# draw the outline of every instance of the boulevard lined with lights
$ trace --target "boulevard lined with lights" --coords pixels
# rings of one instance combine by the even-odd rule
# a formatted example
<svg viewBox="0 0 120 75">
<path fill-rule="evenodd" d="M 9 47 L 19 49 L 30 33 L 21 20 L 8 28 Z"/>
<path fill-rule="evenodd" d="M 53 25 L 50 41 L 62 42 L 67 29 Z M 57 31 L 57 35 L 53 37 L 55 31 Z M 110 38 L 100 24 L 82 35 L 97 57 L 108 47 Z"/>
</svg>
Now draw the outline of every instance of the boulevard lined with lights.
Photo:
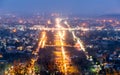
<svg viewBox="0 0 120 75">
<path fill-rule="evenodd" d="M 65 45 L 65 42 L 62 40 L 65 39 L 65 33 L 66 33 L 66 31 L 57 31 L 56 35 L 58 35 L 58 36 L 56 36 L 56 39 L 59 40 L 59 43 L 60 43 L 60 48 L 57 48 L 60 49 L 60 50 L 59 49 L 57 53 L 59 53 L 59 54 L 56 54 L 56 56 L 59 56 L 59 58 L 57 58 L 57 60 L 56 60 L 58 62 L 59 61 L 59 64 L 57 63 L 58 66 L 59 67 L 58 69 L 59 69 L 60 72 L 62 72 L 64 75 L 69 75 L 69 73 L 74 73 L 75 72 L 77 73 L 78 71 L 77 68 L 72 64 L 71 59 L 69 58 L 70 56 L 67 51 L 65 50 L 64 45 Z M 59 18 L 56 19 L 56 27 L 60 29 L 60 28 L 65 28 L 60 25 L 61 19 Z M 72 64 L 72 66 L 69 65 Z M 62 53 L 60 54 L 60 53 Z M 68 69 L 68 68 L 70 68 Z M 60 67 L 59 66 L 60 66 Z"/>
<path fill-rule="evenodd" d="M 74 31 L 72 30 L 71 29 L 70 25 L 66 22 L 68 21 L 63 22 L 66 23 L 64 24 L 68 26 L 66 27 L 68 27 L 70 32 L 72 33 L 73 37 L 77 42 L 76 44 L 79 44 L 77 46 L 78 50 L 83 50 L 86 54 L 87 58 L 89 58 L 89 57 L 86 50 L 85 49 L 85 48 L 82 41 L 81 40 L 81 39 L 76 36 Z"/>
</svg>

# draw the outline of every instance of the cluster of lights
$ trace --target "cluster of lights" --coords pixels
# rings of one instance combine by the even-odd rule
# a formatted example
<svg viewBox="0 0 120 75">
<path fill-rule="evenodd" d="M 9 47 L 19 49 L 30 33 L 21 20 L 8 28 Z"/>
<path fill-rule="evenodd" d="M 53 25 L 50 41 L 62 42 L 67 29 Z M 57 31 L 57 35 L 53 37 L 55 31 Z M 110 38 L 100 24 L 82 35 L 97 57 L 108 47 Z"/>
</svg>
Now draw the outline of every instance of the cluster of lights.
<svg viewBox="0 0 120 75">
<path fill-rule="evenodd" d="M 23 69 L 27 68 L 26 69 L 26 74 L 29 75 L 27 74 L 31 75 L 35 75 L 35 68 L 34 70 L 35 63 L 37 60 L 39 56 L 38 55 L 39 50 L 40 48 L 44 48 L 45 46 L 47 36 L 46 38 L 46 32 L 44 30 L 41 35 L 43 36 L 40 38 L 39 37 L 38 44 L 38 45 L 35 51 L 34 50 L 32 54 L 37 55 L 36 58 L 31 58 L 30 62 L 29 62 L 26 64 L 21 65 L 24 66 Z M 11 66 L 8 70 L 5 71 L 5 75 L 14 75 L 16 73 L 14 72 L 13 72 L 15 68 L 15 66 Z M 20 65 L 19 69 L 21 67 Z M 18 66 L 19 66 L 19 65 L 18 64 Z"/>
<path fill-rule="evenodd" d="M 61 65 L 62 63 L 61 67 L 62 65 L 62 68 L 58 68 L 60 72 L 65 73 L 63 74 L 68 75 L 68 70 L 69 72 L 68 68 L 68 64 L 72 63 L 71 62 L 71 60 L 68 60 L 69 58 L 68 54 L 67 56 L 66 53 L 64 46 L 65 45 L 63 39 L 65 39 L 65 30 L 59 30 L 57 31 L 58 37 L 55 38 L 58 38 L 59 36 L 60 50 L 61 56 L 60 57 L 61 59 L 57 61 L 62 61 Z M 29 68 L 28 67 L 29 73 L 30 75 L 31 72 L 36 73 L 32 71 L 34 71 L 34 67 L 35 63 L 37 60 L 39 56 L 38 55 L 39 50 L 40 48 L 44 48 L 45 46 L 45 44 L 47 39 L 46 35 L 46 31 L 44 31 L 39 35 L 42 35 L 41 38 L 38 39 L 38 46 L 35 51 L 34 50 L 32 54 L 36 55 L 36 58 L 32 58 L 30 62 L 31 64 Z M 73 37 L 77 42 L 78 45 L 79 43 L 78 47 L 79 45 L 79 49 L 77 50 L 82 50 L 87 53 L 86 51 L 84 47 L 83 43 L 80 38 L 79 38 L 76 36 L 74 31 L 72 30 L 71 29 L 70 25 L 66 22 L 68 21 L 63 22 L 65 23 L 65 26 L 66 24 L 68 28 L 67 29 L 71 32 Z M 57 18 L 56 21 L 56 28 L 59 29 L 64 29 L 64 27 L 62 27 L 60 23 L 62 19 L 61 18 Z M 77 68 L 73 67 L 71 68 L 75 69 Z M 86 53 L 87 58 L 88 56 Z"/>
</svg>

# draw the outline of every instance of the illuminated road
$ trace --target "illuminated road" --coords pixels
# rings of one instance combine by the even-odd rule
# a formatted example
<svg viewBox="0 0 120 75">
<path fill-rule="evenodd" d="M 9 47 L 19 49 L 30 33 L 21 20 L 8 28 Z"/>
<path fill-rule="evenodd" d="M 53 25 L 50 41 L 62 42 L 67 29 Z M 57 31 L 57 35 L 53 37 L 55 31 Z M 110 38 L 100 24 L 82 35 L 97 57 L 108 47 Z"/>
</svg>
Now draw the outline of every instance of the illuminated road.
<svg viewBox="0 0 120 75">
<path fill-rule="evenodd" d="M 85 28 L 81 27 L 71 28 L 53 28 L 55 27 L 51 28 L 43 27 L 44 28 L 37 27 L 39 28 L 34 27 L 36 28 L 29 28 L 32 30 L 39 30 L 43 31 L 41 30 L 48 31 L 62 31 L 62 30 L 66 31 L 71 30 L 71 31 L 78 30 L 87 31 L 92 30 L 94 29 Z"/>
<path fill-rule="evenodd" d="M 37 57 L 31 58 L 31 59 L 29 63 L 30 63 L 30 66 L 28 68 L 28 74 L 36 75 L 35 74 L 35 69 L 34 71 L 35 64 L 39 57 L 38 53 L 40 49 L 40 48 L 44 48 L 45 46 L 46 41 L 47 37 L 46 36 L 46 32 L 44 31 L 42 32 L 41 33 L 41 37 L 39 37 L 38 42 L 38 44 L 36 49 L 37 50 L 33 51 L 32 55 L 33 54 Z"/>
<path fill-rule="evenodd" d="M 56 35 L 55 40 L 55 45 L 59 46 L 60 47 L 56 47 L 56 51 L 54 52 L 55 56 L 55 62 L 57 66 L 59 71 L 63 73 L 65 75 L 72 75 L 74 73 L 79 73 L 79 72 L 75 66 L 74 67 L 71 61 L 69 53 L 65 50 L 64 45 L 66 44 L 64 40 L 63 42 L 63 38 L 65 41 L 66 37 L 65 38 L 66 34 L 66 31 L 62 30 L 60 30 L 56 32 L 55 37 Z M 56 27 L 60 29 L 60 28 L 64 28 L 60 25 L 60 18 L 57 18 L 56 21 Z M 71 65 L 73 66 L 70 66 Z"/>
<path fill-rule="evenodd" d="M 67 21 L 65 21 L 64 24 L 68 26 L 66 27 L 68 27 L 70 32 L 72 33 L 73 37 L 77 42 L 76 41 L 76 45 L 78 49 L 79 50 L 83 50 L 86 54 L 87 58 L 89 58 L 88 52 L 86 51 L 82 41 L 81 40 L 81 39 L 76 36 L 74 31 L 72 30 L 71 29 L 71 28 Z"/>
<path fill-rule="evenodd" d="M 60 55 L 58 53 L 60 59 L 57 58 L 55 61 L 60 61 L 60 64 L 59 67 L 61 67 L 61 68 L 59 68 L 60 72 L 63 72 L 64 74 L 67 75 L 67 64 L 68 62 L 66 62 L 66 58 L 67 58 L 66 54 L 65 54 L 65 50 L 63 46 L 64 45 L 64 42 L 62 40 L 63 38 L 65 38 L 65 31 L 58 31 L 56 35 L 56 39 L 58 44 L 58 46 L 60 42 L 60 45 L 61 47 L 60 48 L 61 51 L 60 51 Z M 60 19 L 56 19 L 56 26 L 57 28 L 62 28 L 62 27 L 60 27 Z M 57 54 L 56 55 L 57 55 Z M 57 56 L 58 57 L 58 56 Z M 58 62 L 57 63 L 58 63 Z"/>
</svg>

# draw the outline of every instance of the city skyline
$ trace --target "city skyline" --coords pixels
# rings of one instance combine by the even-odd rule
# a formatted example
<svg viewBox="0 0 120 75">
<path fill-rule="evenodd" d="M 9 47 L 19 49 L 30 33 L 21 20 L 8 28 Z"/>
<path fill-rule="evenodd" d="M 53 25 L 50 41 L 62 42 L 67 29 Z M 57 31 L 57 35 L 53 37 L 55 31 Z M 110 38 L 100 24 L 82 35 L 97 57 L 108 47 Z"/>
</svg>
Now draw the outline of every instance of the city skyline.
<svg viewBox="0 0 120 75">
<path fill-rule="evenodd" d="M 119 10 L 120 4 L 120 0 L 0 0 L 0 75 L 120 75 L 120 8 Z"/>
</svg>

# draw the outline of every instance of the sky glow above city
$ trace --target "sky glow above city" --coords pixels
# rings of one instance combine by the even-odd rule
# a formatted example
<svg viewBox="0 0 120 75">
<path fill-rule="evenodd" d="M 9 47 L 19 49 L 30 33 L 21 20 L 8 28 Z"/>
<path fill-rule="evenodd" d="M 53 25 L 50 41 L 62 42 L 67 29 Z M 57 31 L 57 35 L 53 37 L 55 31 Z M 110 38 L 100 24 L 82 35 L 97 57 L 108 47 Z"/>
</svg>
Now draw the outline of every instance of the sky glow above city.
<svg viewBox="0 0 120 75">
<path fill-rule="evenodd" d="M 25 13 L 41 12 L 55 12 L 68 13 L 72 13 L 84 15 L 88 15 L 107 14 L 116 13 L 120 13 L 120 0 L 0 0 L 0 10 L 3 12 L 10 12 Z"/>
</svg>

